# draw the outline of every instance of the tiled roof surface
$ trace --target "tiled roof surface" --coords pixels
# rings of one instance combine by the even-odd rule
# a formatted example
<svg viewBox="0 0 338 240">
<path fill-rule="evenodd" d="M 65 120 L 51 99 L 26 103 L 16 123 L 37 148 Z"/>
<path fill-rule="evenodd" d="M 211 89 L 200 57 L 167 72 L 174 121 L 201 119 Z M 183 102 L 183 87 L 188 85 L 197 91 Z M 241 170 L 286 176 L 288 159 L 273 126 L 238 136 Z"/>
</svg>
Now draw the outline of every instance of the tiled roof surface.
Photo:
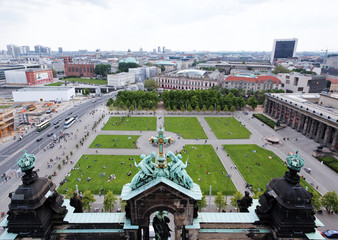
<svg viewBox="0 0 338 240">
<path fill-rule="evenodd" d="M 269 75 L 263 76 L 257 76 L 253 78 L 254 77 L 250 77 L 240 76 L 231 75 L 224 80 L 225 81 L 239 81 L 248 82 L 259 83 L 263 83 L 268 80 L 270 80 L 275 84 L 281 84 L 281 80 L 276 77 L 272 76 L 267 76 Z"/>
</svg>

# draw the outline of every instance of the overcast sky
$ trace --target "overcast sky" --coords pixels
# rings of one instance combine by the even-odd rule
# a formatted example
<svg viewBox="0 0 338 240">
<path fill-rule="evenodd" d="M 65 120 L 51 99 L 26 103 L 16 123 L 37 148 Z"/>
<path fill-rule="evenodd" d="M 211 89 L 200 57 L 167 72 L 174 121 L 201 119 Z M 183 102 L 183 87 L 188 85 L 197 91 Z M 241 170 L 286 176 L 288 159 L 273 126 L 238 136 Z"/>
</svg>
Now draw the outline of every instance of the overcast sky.
<svg viewBox="0 0 338 240">
<path fill-rule="evenodd" d="M 286 38 L 298 38 L 298 44 L 297 51 L 319 51 L 323 49 L 338 51 L 338 0 L 188 0 L 43 0 L 0 0 L 0 49 L 6 49 L 7 44 L 28 45 L 32 49 L 34 45 L 50 46 L 55 52 L 58 47 L 63 47 L 64 51 L 81 49 L 94 50 L 98 48 L 102 50 L 127 50 L 138 51 L 141 47 L 147 51 L 151 51 L 158 46 L 165 46 L 169 49 L 185 51 L 196 50 L 221 51 L 272 51 L 273 39 Z"/>
</svg>

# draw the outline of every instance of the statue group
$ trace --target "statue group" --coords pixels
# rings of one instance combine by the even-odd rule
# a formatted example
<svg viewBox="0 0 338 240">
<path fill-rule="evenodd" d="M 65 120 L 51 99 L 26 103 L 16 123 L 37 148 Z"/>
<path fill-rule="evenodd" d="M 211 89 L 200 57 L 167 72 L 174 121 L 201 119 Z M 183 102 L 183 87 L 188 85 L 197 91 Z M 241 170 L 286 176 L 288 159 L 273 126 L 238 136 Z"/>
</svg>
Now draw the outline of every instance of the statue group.
<svg viewBox="0 0 338 240">
<path fill-rule="evenodd" d="M 153 219 L 153 226 L 155 233 L 155 239 L 158 240 L 166 240 L 171 236 L 170 231 L 173 231 L 169 228 L 168 224 L 170 221 L 170 220 L 167 214 L 169 213 L 166 211 L 164 211 L 160 210 L 162 211 L 157 211 Z"/>
<path fill-rule="evenodd" d="M 161 169 L 162 174 L 164 172 L 165 177 L 178 184 L 188 189 L 193 188 L 193 182 L 188 174 L 185 169 L 188 165 L 187 160 L 185 164 L 181 161 L 182 157 L 180 153 L 176 155 L 170 151 L 165 155 L 172 160 L 165 169 Z M 154 164 L 152 160 L 156 158 L 156 153 L 151 151 L 151 154 L 147 156 L 143 154 L 140 156 L 142 160 L 138 165 L 135 161 L 135 166 L 140 170 L 133 178 L 130 185 L 131 189 L 136 189 L 140 187 L 154 179 L 158 176 L 158 167 Z"/>
</svg>

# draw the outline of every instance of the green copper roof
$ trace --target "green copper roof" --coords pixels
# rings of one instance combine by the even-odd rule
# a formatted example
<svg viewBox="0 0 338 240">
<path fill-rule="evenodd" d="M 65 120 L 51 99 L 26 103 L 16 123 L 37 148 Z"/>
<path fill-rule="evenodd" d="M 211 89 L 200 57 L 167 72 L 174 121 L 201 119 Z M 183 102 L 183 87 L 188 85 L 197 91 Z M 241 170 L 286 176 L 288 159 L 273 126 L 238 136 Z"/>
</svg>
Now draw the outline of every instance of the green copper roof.
<svg viewBox="0 0 338 240">
<path fill-rule="evenodd" d="M 52 231 L 55 233 L 64 234 L 76 233 L 77 234 L 96 233 L 117 233 L 124 232 L 124 230 L 122 229 L 58 229 L 60 230 L 56 230 Z"/>
<path fill-rule="evenodd" d="M 120 62 L 129 63 L 134 63 L 138 64 L 140 62 L 136 61 L 136 59 L 132 57 L 127 57 L 127 58 L 120 61 Z"/>
<path fill-rule="evenodd" d="M 194 218 L 193 223 L 192 225 L 187 225 L 186 224 L 185 229 L 189 230 L 190 229 L 200 229 L 200 227 L 199 220 L 196 218 Z"/>
<path fill-rule="evenodd" d="M 256 214 L 250 213 L 228 213 L 200 212 L 198 215 L 198 219 L 200 223 L 253 223 L 259 220 L 259 219 Z"/>
<path fill-rule="evenodd" d="M 14 240 L 17 236 L 19 234 L 12 233 L 8 233 L 7 230 L 7 228 L 0 237 L 0 240 Z"/>
<path fill-rule="evenodd" d="M 162 177 L 159 177 L 154 180 L 134 190 L 131 189 L 130 184 L 125 184 L 123 187 L 121 195 L 122 200 L 128 200 L 155 186 L 160 183 L 164 183 L 169 186 L 186 195 L 196 200 L 200 200 L 202 199 L 202 195 L 199 184 L 194 184 L 194 187 L 190 189 L 187 189 L 177 184 L 166 178 Z"/>
<path fill-rule="evenodd" d="M 124 223 L 125 213 L 103 213 L 99 212 L 95 213 L 73 213 L 74 209 L 74 208 L 69 205 L 69 199 L 64 199 L 64 205 L 67 208 L 68 212 L 64 219 L 64 221 L 66 221 L 70 223 Z"/>
<path fill-rule="evenodd" d="M 270 230 L 268 229 L 200 229 L 199 232 L 206 233 L 249 233 L 253 231 L 256 233 L 270 233 Z"/>
<path fill-rule="evenodd" d="M 325 238 L 319 233 L 317 229 L 316 230 L 316 231 L 312 233 L 305 233 L 306 237 L 310 240 L 324 240 Z"/>
</svg>

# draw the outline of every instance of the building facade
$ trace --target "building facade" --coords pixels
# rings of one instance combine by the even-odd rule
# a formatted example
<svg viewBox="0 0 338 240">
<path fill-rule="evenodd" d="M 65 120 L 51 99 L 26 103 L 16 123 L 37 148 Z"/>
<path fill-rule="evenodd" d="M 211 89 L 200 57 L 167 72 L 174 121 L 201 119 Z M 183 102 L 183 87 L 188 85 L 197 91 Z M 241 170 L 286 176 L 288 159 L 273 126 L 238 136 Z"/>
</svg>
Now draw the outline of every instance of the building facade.
<svg viewBox="0 0 338 240">
<path fill-rule="evenodd" d="M 35 87 L 33 88 L 23 88 L 12 92 L 14 102 L 21 102 L 52 101 L 68 101 L 74 98 L 75 96 L 75 88 L 71 87 Z"/>
<path fill-rule="evenodd" d="M 295 38 L 293 39 L 275 39 L 273 45 L 272 53 L 271 58 L 271 64 L 275 59 L 282 58 L 291 58 L 296 56 L 296 50 L 298 41 L 299 40 Z"/>
<path fill-rule="evenodd" d="M 131 83 L 135 82 L 135 75 L 136 74 L 132 73 L 123 72 L 118 74 L 113 74 L 107 75 L 107 85 L 110 86 L 117 88 L 122 88 L 126 86 Z"/>
<path fill-rule="evenodd" d="M 213 72 L 209 72 L 193 69 L 186 70 L 176 71 L 156 76 L 155 79 L 161 89 L 162 88 L 169 89 L 188 90 L 209 89 L 214 86 L 218 86 L 222 81 L 223 75 L 217 71 Z"/>
<path fill-rule="evenodd" d="M 53 81 L 53 73 L 51 69 L 22 69 L 24 70 L 19 70 L 5 71 L 6 82 L 7 84 L 20 85 L 36 85 L 48 83 L 52 81 Z"/>
<path fill-rule="evenodd" d="M 241 62 L 228 62 L 226 63 L 207 64 L 198 64 L 197 68 L 198 67 L 207 67 L 208 65 L 211 67 L 216 67 L 216 68 L 221 70 L 222 71 L 226 74 L 230 74 L 231 70 L 235 70 L 233 69 L 240 70 L 260 71 L 268 71 L 272 70 L 273 66 L 272 65 L 268 63 L 250 62 L 245 63 Z"/>
<path fill-rule="evenodd" d="M 223 88 L 232 89 L 232 88 L 241 89 L 245 90 L 246 92 L 249 90 L 255 91 L 266 90 L 273 90 L 271 89 L 277 90 L 281 88 L 281 80 L 274 76 L 264 76 L 248 75 L 240 74 L 238 75 L 231 75 L 224 79 L 222 86 Z"/>
<path fill-rule="evenodd" d="M 338 93 L 338 78 L 327 78 L 327 80 L 331 82 L 330 88 L 330 92 L 336 93 L 337 91 Z"/>
<path fill-rule="evenodd" d="M 72 61 L 72 57 L 68 56 L 70 57 L 63 57 L 64 61 L 65 74 L 67 78 L 69 76 L 80 77 L 94 77 L 94 63 L 75 63 Z"/>
<path fill-rule="evenodd" d="M 314 94 L 305 95 L 307 94 L 279 94 L 267 93 L 264 108 L 264 112 L 282 123 L 284 123 L 301 133 L 334 151 L 338 151 L 338 108 L 328 108 L 320 104 L 319 94 L 315 97 Z M 335 106 L 338 106 L 338 97 L 332 97 L 331 101 L 335 101 Z M 318 102 L 319 104 L 313 104 Z"/>
<path fill-rule="evenodd" d="M 11 135 L 15 128 L 14 118 L 15 114 L 15 110 L 13 109 L 7 109 L 2 112 L 0 112 L 0 138 L 5 137 Z"/>
<path fill-rule="evenodd" d="M 319 93 L 325 89 L 327 84 L 327 81 L 325 76 L 310 75 L 306 75 L 297 73 L 279 73 L 278 76 L 282 82 L 282 88 L 288 93 Z"/>
<path fill-rule="evenodd" d="M 135 74 L 135 82 L 143 82 L 147 79 L 154 78 L 157 72 L 156 69 L 157 68 L 153 66 L 151 67 L 147 67 L 133 68 L 129 68 L 127 72 Z"/>
</svg>

